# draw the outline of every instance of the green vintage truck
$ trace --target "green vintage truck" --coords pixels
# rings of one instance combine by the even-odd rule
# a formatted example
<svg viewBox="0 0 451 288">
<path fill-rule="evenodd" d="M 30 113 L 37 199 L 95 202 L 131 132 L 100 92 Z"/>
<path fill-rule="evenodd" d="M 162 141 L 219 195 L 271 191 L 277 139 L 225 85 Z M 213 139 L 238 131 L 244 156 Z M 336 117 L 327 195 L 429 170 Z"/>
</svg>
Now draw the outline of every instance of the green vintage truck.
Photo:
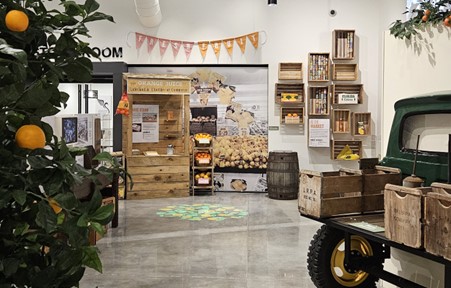
<svg viewBox="0 0 451 288">
<path fill-rule="evenodd" d="M 444 287 L 451 287 L 451 262 L 441 257 L 430 254 L 421 249 L 412 248 L 389 240 L 385 237 L 383 232 L 371 232 L 350 226 L 348 216 L 343 216 L 324 219 L 318 219 L 303 215 L 326 224 L 318 230 L 310 244 L 307 261 L 309 273 L 314 284 L 319 288 L 331 288 L 354 287 L 375 288 L 378 280 L 382 279 L 400 287 L 425 287 L 418 284 L 383 270 L 383 263 L 385 259 L 390 257 L 390 247 L 394 247 L 443 264 L 445 269 Z M 448 167 L 450 146 L 451 124 L 451 91 L 398 100 L 395 104 L 395 114 L 389 138 L 386 156 L 380 161 L 381 165 L 400 169 L 404 178 L 414 174 L 424 181 L 423 186 L 428 186 L 433 182 L 449 183 L 450 173 Z M 360 219 L 383 225 L 383 213 L 378 214 L 352 216 L 353 220 Z"/>
</svg>

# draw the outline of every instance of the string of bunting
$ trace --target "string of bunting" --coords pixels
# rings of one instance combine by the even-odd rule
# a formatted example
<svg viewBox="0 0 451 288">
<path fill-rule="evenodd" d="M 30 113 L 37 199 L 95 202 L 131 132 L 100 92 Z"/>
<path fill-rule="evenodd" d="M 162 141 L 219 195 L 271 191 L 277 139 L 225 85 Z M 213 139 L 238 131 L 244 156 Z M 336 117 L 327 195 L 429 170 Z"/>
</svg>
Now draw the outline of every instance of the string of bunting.
<svg viewBox="0 0 451 288">
<path fill-rule="evenodd" d="M 193 42 L 160 38 L 135 32 L 135 41 L 136 49 L 139 50 L 147 41 L 147 51 L 150 55 L 157 43 L 159 44 L 161 58 L 166 53 L 168 46 L 172 47 L 173 56 L 176 57 L 183 46 L 185 54 L 188 61 L 194 45 L 198 45 L 202 57 L 204 60 L 209 47 L 211 46 L 218 60 L 222 45 L 225 47 L 230 57 L 232 57 L 234 44 L 236 42 L 243 55 L 246 50 L 246 39 L 249 39 L 255 49 L 258 49 L 259 43 L 259 32 L 255 32 L 237 37 L 212 41 L 203 41 Z"/>
</svg>

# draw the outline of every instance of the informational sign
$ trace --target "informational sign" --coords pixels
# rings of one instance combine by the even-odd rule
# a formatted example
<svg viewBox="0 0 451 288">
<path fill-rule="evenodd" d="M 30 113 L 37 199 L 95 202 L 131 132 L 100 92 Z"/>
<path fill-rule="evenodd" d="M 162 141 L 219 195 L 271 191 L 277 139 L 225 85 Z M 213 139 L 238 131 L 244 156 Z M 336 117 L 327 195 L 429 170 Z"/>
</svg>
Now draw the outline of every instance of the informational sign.
<svg viewBox="0 0 451 288">
<path fill-rule="evenodd" d="M 339 94 L 338 95 L 338 104 L 358 104 L 358 94 L 351 94 L 345 93 L 341 93 Z"/>
<path fill-rule="evenodd" d="M 328 119 L 309 119 L 309 147 L 330 147 L 330 120 Z"/>
<path fill-rule="evenodd" d="M 132 78 L 128 78 L 127 83 L 127 92 L 130 94 L 191 94 L 191 83 L 189 78 L 178 79 L 178 78 L 171 79 L 145 78 L 147 79 Z"/>
<path fill-rule="evenodd" d="M 133 105 L 133 109 L 132 136 L 132 143 L 144 143 L 159 142 L 159 105 Z"/>
</svg>

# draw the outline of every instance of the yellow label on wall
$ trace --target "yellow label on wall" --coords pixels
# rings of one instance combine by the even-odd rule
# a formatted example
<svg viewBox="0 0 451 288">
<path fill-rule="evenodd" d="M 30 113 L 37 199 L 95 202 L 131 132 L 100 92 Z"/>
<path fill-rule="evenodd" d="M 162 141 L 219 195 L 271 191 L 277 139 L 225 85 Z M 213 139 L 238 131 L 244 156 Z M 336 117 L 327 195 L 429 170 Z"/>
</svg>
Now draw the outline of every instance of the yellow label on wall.
<svg viewBox="0 0 451 288">
<path fill-rule="evenodd" d="M 127 93 L 130 94 L 190 94 L 191 83 L 189 80 L 171 79 L 148 79 L 129 78 L 127 81 Z"/>
</svg>

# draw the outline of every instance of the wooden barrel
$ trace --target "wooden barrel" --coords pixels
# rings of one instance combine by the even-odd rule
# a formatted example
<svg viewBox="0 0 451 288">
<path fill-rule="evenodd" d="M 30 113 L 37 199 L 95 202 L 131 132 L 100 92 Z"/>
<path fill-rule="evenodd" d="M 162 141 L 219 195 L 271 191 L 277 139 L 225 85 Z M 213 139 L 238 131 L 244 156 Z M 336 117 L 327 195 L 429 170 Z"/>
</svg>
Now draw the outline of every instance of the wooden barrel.
<svg viewBox="0 0 451 288">
<path fill-rule="evenodd" d="M 299 187 L 299 168 L 297 152 L 288 152 L 284 151 L 280 152 L 269 152 L 269 156 L 267 170 L 267 177 L 268 197 L 274 199 L 286 200 L 297 199 Z"/>
</svg>

